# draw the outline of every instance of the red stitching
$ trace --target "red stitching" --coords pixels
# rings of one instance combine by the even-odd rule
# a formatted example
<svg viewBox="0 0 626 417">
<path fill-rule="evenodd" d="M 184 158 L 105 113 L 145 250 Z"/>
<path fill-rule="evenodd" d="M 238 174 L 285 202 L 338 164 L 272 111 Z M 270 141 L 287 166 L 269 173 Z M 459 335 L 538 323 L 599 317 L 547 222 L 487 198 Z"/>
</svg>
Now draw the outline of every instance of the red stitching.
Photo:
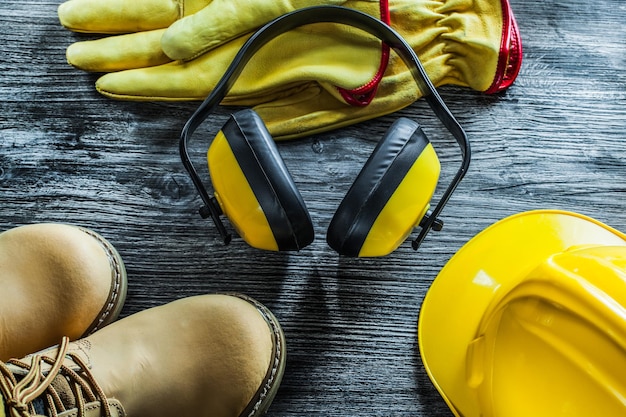
<svg viewBox="0 0 626 417">
<path fill-rule="evenodd" d="M 517 24 L 514 17 L 508 0 L 501 0 L 503 19 L 503 26 L 501 42 L 497 67 L 494 79 L 491 85 L 484 93 L 491 94 L 496 93 L 509 87 L 515 80 L 520 70 L 522 58 L 522 45 Z"/>
<path fill-rule="evenodd" d="M 377 71 L 371 80 L 362 86 L 350 90 L 340 87 L 336 87 L 342 97 L 349 105 L 362 107 L 371 103 L 375 96 L 379 85 L 383 77 L 388 65 L 390 54 L 390 46 L 383 42 L 381 46 L 381 60 Z M 388 0 L 379 0 L 380 10 L 380 20 L 387 24 L 390 24 L 390 16 Z"/>
</svg>

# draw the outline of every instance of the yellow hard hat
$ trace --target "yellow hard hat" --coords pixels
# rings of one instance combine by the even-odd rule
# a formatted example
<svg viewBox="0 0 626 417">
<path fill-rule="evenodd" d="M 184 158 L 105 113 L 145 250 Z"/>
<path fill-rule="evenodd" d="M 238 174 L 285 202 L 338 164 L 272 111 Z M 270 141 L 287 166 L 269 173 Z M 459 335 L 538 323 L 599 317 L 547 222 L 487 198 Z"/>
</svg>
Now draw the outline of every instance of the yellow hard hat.
<svg viewBox="0 0 626 417">
<path fill-rule="evenodd" d="M 422 304 L 418 326 L 419 347 L 423 363 L 431 380 L 455 415 L 465 417 L 626 416 L 626 235 L 598 221 L 576 213 L 552 210 L 522 212 L 495 223 L 474 237 L 455 254 L 436 277 Z"/>
</svg>

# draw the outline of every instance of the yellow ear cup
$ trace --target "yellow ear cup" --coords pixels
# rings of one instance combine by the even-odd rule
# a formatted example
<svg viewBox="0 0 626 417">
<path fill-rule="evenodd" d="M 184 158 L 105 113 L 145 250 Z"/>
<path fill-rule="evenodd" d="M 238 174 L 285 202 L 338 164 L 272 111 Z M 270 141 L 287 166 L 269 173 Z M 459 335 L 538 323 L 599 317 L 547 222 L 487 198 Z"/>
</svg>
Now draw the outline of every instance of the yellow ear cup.
<svg viewBox="0 0 626 417">
<path fill-rule="evenodd" d="M 238 233 L 249 245 L 259 249 L 274 250 L 298 250 L 313 242 L 313 226 L 306 206 L 278 152 L 274 142 L 259 116 L 253 110 L 247 109 L 233 114 L 213 141 L 207 153 L 210 174 L 216 197 L 222 210 Z"/>
<path fill-rule="evenodd" d="M 440 170 L 440 164 L 432 144 L 428 143 L 387 202 L 372 226 L 358 255 L 364 257 L 385 255 L 391 252 L 404 242 L 411 232 L 423 218 L 430 206 L 430 202 L 438 181 Z"/>
<path fill-rule="evenodd" d="M 278 246 L 266 217 L 231 149 L 222 131 L 220 130 L 208 151 L 208 164 L 216 198 L 222 211 L 226 215 L 237 232 L 250 246 L 263 249 L 277 251 Z"/>
<path fill-rule="evenodd" d="M 424 216 L 436 187 L 440 171 L 440 165 L 434 149 L 418 124 L 406 118 L 400 118 L 392 126 L 377 146 L 359 174 L 337 210 L 328 228 L 327 239 L 329 245 L 339 253 L 346 256 L 370 257 L 387 255 L 400 245 Z"/>
</svg>

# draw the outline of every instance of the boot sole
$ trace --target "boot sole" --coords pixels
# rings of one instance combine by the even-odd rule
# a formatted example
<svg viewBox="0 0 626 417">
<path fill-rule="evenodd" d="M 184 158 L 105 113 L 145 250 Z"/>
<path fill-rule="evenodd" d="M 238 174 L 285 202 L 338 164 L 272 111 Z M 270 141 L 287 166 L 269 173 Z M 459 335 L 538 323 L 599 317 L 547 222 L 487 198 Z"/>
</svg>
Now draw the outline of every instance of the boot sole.
<svg viewBox="0 0 626 417">
<path fill-rule="evenodd" d="M 103 237 L 99 234 L 87 228 L 77 227 L 82 231 L 97 240 L 105 252 L 109 260 L 111 268 L 111 288 L 106 302 L 102 309 L 94 321 L 85 332 L 82 337 L 87 336 L 116 320 L 119 316 L 126 300 L 127 290 L 127 275 L 124 263 L 118 251 Z"/>
<path fill-rule="evenodd" d="M 259 302 L 247 296 L 240 294 L 229 294 L 251 303 L 264 318 L 272 332 L 274 349 L 271 365 L 261 385 L 249 405 L 240 415 L 240 417 L 260 417 L 266 413 L 277 393 L 284 374 L 286 359 L 286 346 L 284 333 L 277 319 L 269 309 Z"/>
</svg>

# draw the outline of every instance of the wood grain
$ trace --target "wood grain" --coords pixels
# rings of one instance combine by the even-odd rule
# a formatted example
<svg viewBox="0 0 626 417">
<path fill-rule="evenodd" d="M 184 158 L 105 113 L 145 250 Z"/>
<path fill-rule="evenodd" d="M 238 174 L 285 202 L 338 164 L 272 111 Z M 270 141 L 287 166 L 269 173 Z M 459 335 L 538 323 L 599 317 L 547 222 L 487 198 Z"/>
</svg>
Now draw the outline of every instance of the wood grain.
<svg viewBox="0 0 626 417">
<path fill-rule="evenodd" d="M 180 162 L 177 140 L 182 125 L 198 104 L 194 103 L 133 103 L 112 101 L 97 94 L 92 87 L 98 75 L 82 73 L 66 64 L 64 49 L 78 37 L 61 28 L 56 17 L 57 0 L 2 0 L 0 8 L 0 230 L 35 222 L 56 221 L 89 226 L 111 240 L 125 259 L 130 279 L 126 315 L 185 296 L 222 291 L 241 291 L 268 305 L 280 320 L 287 336 L 289 357 L 284 381 L 268 415 L 275 416 L 448 416 L 452 415 L 426 376 L 417 349 L 416 329 L 421 300 L 442 266 L 471 237 L 496 220 L 521 211 L 539 208 L 557 208 L 581 212 L 626 232 L 626 152 L 626 7 L 621 0 L 557 0 L 553 1 L 511 0 L 524 43 L 524 64 L 515 85 L 501 95 L 487 96 L 463 88 L 443 87 L 440 93 L 469 135 L 473 152 L 472 167 L 444 211 L 445 230 L 430 235 L 417 254 L 407 244 L 386 258 L 376 259 L 346 259 L 338 257 L 325 243 L 325 232 L 332 214 L 380 136 L 399 114 L 425 122 L 442 163 L 443 177 L 436 195 L 440 194 L 460 163 L 456 145 L 437 133 L 436 122 L 423 100 L 393 115 L 321 135 L 279 144 L 280 150 L 299 187 L 315 221 L 316 241 L 298 254 L 256 252 L 237 240 L 225 248 L 209 222 L 197 216 L 199 200 Z M 227 109 L 209 119 L 207 126 L 217 127 L 226 119 Z M 203 149 L 199 144 L 192 154 L 201 162 Z"/>
</svg>

